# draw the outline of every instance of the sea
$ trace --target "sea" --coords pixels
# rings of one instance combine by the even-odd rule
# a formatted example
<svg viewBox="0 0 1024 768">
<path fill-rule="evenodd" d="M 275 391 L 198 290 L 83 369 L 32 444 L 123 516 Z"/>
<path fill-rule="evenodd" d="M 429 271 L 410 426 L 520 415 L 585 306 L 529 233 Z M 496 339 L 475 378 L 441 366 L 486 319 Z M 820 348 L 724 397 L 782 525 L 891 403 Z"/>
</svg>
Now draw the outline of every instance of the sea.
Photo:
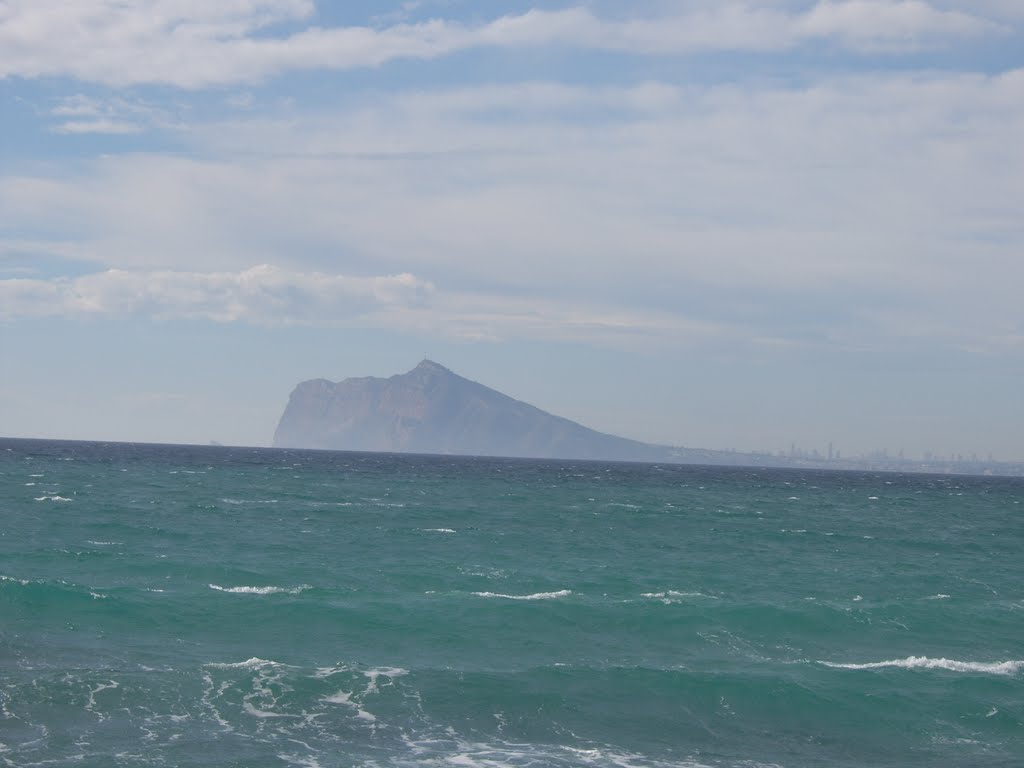
<svg viewBox="0 0 1024 768">
<path fill-rule="evenodd" d="M 1014 767 L 1024 766 L 1024 479 L 1013 478 L 509 459 L 0 439 L 0 766 L 306 766 L 617 767 L 621 768 Z"/>
</svg>

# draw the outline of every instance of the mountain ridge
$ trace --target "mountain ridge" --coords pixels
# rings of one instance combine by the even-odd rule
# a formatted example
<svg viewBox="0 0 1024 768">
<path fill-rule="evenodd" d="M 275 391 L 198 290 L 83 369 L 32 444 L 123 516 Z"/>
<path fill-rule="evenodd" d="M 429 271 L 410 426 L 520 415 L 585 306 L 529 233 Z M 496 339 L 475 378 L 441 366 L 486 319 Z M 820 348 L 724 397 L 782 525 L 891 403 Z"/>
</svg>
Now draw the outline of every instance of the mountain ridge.
<svg viewBox="0 0 1024 768">
<path fill-rule="evenodd" d="M 432 360 L 424 359 L 412 370 L 386 378 L 356 377 L 333 383 L 325 379 L 311 379 L 296 385 L 274 433 L 273 446 L 281 447 L 538 458 L 671 461 L 673 449 L 603 433 L 537 407 L 459 375 Z"/>
</svg>

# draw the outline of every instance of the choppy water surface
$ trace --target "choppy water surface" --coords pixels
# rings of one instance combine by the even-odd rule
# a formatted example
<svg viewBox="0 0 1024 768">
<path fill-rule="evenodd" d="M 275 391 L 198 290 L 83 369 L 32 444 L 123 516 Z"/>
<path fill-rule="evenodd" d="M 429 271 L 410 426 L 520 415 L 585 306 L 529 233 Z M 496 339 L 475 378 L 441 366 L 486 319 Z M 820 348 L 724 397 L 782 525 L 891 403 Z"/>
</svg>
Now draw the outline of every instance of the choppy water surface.
<svg viewBox="0 0 1024 768">
<path fill-rule="evenodd" d="M 14 766 L 736 766 L 1020 766 L 1024 759 L 1024 480 L 486 459 L 0 440 L 0 764 Z"/>
</svg>

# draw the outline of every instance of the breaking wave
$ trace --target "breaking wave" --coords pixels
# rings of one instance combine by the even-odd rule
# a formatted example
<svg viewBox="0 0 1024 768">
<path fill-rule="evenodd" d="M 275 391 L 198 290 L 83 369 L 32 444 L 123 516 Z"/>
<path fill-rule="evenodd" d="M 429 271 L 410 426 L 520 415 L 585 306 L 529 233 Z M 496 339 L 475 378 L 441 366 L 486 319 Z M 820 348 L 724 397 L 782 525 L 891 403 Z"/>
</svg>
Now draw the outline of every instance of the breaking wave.
<svg viewBox="0 0 1024 768">
<path fill-rule="evenodd" d="M 915 669 L 939 669 L 963 673 L 967 672 L 1010 676 L 1018 673 L 1024 666 L 1024 660 L 1013 660 L 988 663 L 984 662 L 960 661 L 941 658 L 934 659 L 922 656 L 913 656 L 903 659 L 899 659 L 865 663 L 839 663 L 823 661 L 819 662 L 825 666 L 833 668 L 856 670 L 868 670 L 888 668 Z"/>
<path fill-rule="evenodd" d="M 545 600 L 556 599 L 568 596 L 572 594 L 571 590 L 564 589 L 559 591 L 535 593 L 526 595 L 514 595 L 490 592 L 472 592 L 474 596 L 489 598 L 499 598 L 503 599 L 524 601 L 537 600 Z"/>
<path fill-rule="evenodd" d="M 210 583 L 209 588 L 220 592 L 240 594 L 256 594 L 260 595 L 277 594 L 283 593 L 288 594 L 298 594 L 308 589 L 312 589 L 310 585 L 303 585 L 293 588 L 289 588 L 274 586 L 245 586 L 225 587 Z"/>
</svg>

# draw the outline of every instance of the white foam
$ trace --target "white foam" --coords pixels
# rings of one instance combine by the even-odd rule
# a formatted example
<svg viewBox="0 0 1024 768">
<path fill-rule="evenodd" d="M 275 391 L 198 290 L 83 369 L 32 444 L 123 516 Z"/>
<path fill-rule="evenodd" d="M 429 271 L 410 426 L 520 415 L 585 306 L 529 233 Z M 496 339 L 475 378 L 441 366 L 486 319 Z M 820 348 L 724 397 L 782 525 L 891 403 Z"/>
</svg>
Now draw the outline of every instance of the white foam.
<svg viewBox="0 0 1024 768">
<path fill-rule="evenodd" d="M 931 600 L 940 600 L 949 599 L 950 595 L 942 593 L 937 593 L 939 594 L 932 595 L 924 599 Z"/>
<path fill-rule="evenodd" d="M 423 528 L 425 529 L 418 529 L 423 532 L 429 532 L 448 533 L 452 534 L 456 533 L 456 529 L 446 528 Z"/>
<path fill-rule="evenodd" d="M 673 590 L 665 590 L 667 591 L 641 593 L 642 597 L 659 600 L 667 605 L 677 603 L 683 600 L 690 599 L 706 599 L 717 600 L 717 597 L 699 592 L 693 591 L 686 592 Z"/>
<path fill-rule="evenodd" d="M 283 666 L 278 662 L 257 657 L 252 657 L 246 661 L 230 663 L 223 663 L 211 662 L 204 665 L 206 667 L 221 669 L 259 669 L 265 667 L 274 667 Z"/>
<path fill-rule="evenodd" d="M 28 586 L 31 582 L 28 580 L 19 579 L 12 577 L 4 575 L 0 575 L 0 582 L 4 581 L 17 583 L 23 586 Z"/>
<path fill-rule="evenodd" d="M 368 695 L 378 692 L 377 680 L 382 676 L 391 679 L 409 674 L 407 669 L 392 667 L 386 667 L 384 668 L 375 668 L 367 670 L 363 672 L 364 676 L 368 678 L 368 684 L 362 695 Z"/>
<path fill-rule="evenodd" d="M 437 756 L 433 759 L 427 757 L 416 764 L 460 766 L 464 768 L 510 768 L 529 765 L 557 765 L 590 766 L 606 768 L 708 768 L 707 764 L 686 760 L 681 762 L 652 759 L 642 754 L 615 751 L 602 745 L 587 747 L 556 746 L 548 747 L 530 744 L 500 741 L 489 743 L 480 743 L 462 739 L 452 728 L 445 731 L 447 737 L 414 740 L 403 734 L 402 739 L 413 754 Z M 769 768 L 763 763 L 743 762 L 751 768 Z"/>
<path fill-rule="evenodd" d="M 967 661 L 959 661 L 942 658 L 935 659 L 921 656 L 913 656 L 903 659 L 899 659 L 858 664 L 847 664 L 822 661 L 818 663 L 828 667 L 855 670 L 869 670 L 887 668 L 916 669 L 939 669 L 963 673 L 968 672 L 1002 675 L 1008 676 L 1017 674 L 1024 666 L 1024 660 L 1013 660 L 991 663 Z"/>
<path fill-rule="evenodd" d="M 343 672 L 349 672 L 351 668 L 344 666 L 339 667 L 321 667 L 317 669 L 313 676 L 313 677 L 321 679 Z"/>
<path fill-rule="evenodd" d="M 101 721 L 106 719 L 106 716 L 95 712 L 96 702 L 95 696 L 99 693 L 105 690 L 118 689 L 120 685 L 115 681 L 112 680 L 106 684 L 99 683 L 95 688 L 90 691 L 87 703 L 85 705 L 85 709 L 98 715 Z"/>
<path fill-rule="evenodd" d="M 355 710 L 355 716 L 359 719 L 371 722 L 376 722 L 376 716 L 369 712 L 362 709 L 358 702 L 352 700 L 352 692 L 340 691 L 332 696 L 326 697 L 322 700 L 328 703 L 345 705 L 351 707 Z"/>
<path fill-rule="evenodd" d="M 322 766 L 315 757 L 306 755 L 302 756 L 295 756 L 284 754 L 277 754 L 278 758 L 292 765 L 300 766 L 300 768 L 322 768 Z"/>
<path fill-rule="evenodd" d="M 382 675 L 385 677 L 399 677 L 409 674 L 409 670 L 404 670 L 400 667 L 378 667 L 363 673 L 362 674 L 374 681 Z"/>
<path fill-rule="evenodd" d="M 58 495 L 45 495 L 40 497 L 34 497 L 34 500 L 39 501 L 69 502 L 73 500 L 71 498 L 65 497 Z"/>
<path fill-rule="evenodd" d="M 247 700 L 243 702 L 243 710 L 248 714 L 254 717 L 261 718 L 278 718 L 293 717 L 289 715 L 261 710 L 252 705 L 250 701 Z"/>
<path fill-rule="evenodd" d="M 568 596 L 572 594 L 571 590 L 564 589 L 559 591 L 551 592 L 535 593 L 527 595 L 513 595 L 489 592 L 473 592 L 472 594 L 476 596 L 488 598 L 497 598 L 523 601 L 556 599 Z"/>
<path fill-rule="evenodd" d="M 302 585 L 298 587 L 290 588 L 271 586 L 248 586 L 226 587 L 214 584 L 208 584 L 209 588 L 222 592 L 240 594 L 254 594 L 263 595 L 284 593 L 291 594 L 298 594 L 303 591 L 312 587 L 309 585 Z"/>
<path fill-rule="evenodd" d="M 123 542 L 111 541 L 106 541 L 86 540 L 86 543 L 98 546 L 112 546 L 123 545 Z"/>
</svg>

